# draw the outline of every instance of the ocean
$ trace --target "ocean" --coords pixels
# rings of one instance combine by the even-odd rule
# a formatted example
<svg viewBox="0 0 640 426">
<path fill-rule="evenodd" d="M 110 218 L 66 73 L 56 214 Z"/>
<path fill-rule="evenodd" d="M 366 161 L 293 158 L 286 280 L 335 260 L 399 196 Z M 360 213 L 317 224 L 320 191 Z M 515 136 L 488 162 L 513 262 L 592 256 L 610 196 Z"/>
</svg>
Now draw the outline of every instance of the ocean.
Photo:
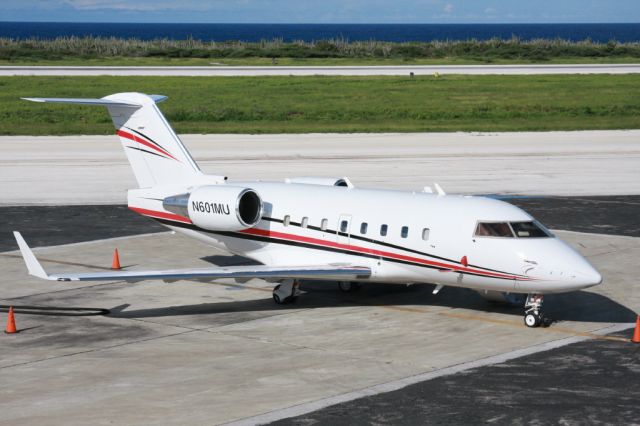
<svg viewBox="0 0 640 426">
<path fill-rule="evenodd" d="M 178 39 L 192 38 L 208 41 L 225 41 L 229 40 L 254 41 L 280 39 L 287 41 L 300 40 L 309 41 L 336 38 L 343 38 L 351 41 L 372 39 L 397 42 L 416 41 L 486 39 L 497 38 L 508 39 L 515 36 L 523 40 L 542 38 L 549 39 L 563 39 L 577 41 L 588 39 L 603 43 L 613 40 L 620 42 L 631 42 L 640 41 L 640 23 L 608 24 L 212 24 L 100 23 L 8 22 L 0 22 L 0 37 L 23 39 L 33 37 L 47 39 L 62 36 L 91 36 L 149 39 L 161 38 Z"/>
</svg>

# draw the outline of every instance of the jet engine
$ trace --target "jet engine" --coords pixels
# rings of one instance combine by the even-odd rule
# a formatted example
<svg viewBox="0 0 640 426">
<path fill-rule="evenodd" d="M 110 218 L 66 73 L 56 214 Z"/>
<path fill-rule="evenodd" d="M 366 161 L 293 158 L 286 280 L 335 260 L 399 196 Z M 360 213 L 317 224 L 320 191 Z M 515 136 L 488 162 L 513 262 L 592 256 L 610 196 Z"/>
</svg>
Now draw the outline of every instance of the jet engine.
<svg viewBox="0 0 640 426">
<path fill-rule="evenodd" d="M 163 200 L 164 209 L 190 219 L 194 225 L 204 229 L 216 231 L 237 231 L 255 226 L 261 219 L 263 208 L 263 204 L 259 195 L 253 189 L 223 185 L 200 186 L 190 193 L 176 195 L 168 197 Z"/>
<path fill-rule="evenodd" d="M 302 184 L 307 184 L 329 186 L 333 186 L 353 188 L 354 186 L 347 177 L 338 178 L 334 177 L 295 177 L 285 179 L 285 183 Z"/>
</svg>

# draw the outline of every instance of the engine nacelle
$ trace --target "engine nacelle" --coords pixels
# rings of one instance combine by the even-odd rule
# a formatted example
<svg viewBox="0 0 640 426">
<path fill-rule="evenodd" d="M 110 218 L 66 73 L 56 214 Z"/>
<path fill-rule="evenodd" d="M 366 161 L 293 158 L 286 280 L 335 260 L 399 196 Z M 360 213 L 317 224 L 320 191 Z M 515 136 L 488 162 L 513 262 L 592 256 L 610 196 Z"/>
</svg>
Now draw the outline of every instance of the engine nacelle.
<svg viewBox="0 0 640 426">
<path fill-rule="evenodd" d="M 335 186 L 353 188 L 354 186 L 347 177 L 338 178 L 332 177 L 295 177 L 285 179 L 285 183 L 303 184 L 307 184 L 329 186 Z"/>
<path fill-rule="evenodd" d="M 223 185 L 201 186 L 190 193 L 168 197 L 163 200 L 163 206 L 166 210 L 189 218 L 194 225 L 204 229 L 218 231 L 237 231 L 255 226 L 261 220 L 263 209 L 263 204 L 259 195 L 253 189 Z"/>
</svg>

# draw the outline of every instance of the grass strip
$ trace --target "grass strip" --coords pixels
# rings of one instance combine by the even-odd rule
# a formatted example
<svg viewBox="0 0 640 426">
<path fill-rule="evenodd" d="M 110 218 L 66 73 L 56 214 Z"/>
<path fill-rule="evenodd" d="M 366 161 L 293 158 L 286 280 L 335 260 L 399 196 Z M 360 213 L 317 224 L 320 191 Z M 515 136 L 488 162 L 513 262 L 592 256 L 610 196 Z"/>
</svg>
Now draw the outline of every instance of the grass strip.
<svg viewBox="0 0 640 426">
<path fill-rule="evenodd" d="M 160 106 L 178 133 L 296 133 L 319 132 L 414 132 L 437 131 L 530 131 L 640 128 L 640 75 L 618 75 L 467 76 L 463 75 L 400 77 L 330 77 L 326 76 L 228 77 L 6 77 L 0 78 L 0 135 L 111 134 L 113 130 L 108 114 L 104 108 L 66 105 L 38 104 L 21 101 L 19 97 L 99 97 L 118 92 L 135 91 L 168 95 L 170 99 Z"/>
<path fill-rule="evenodd" d="M 237 41 L 217 42 L 192 39 L 182 40 L 159 39 L 151 40 L 129 39 L 110 37 L 60 37 L 53 39 L 22 39 L 0 38 L 0 59 L 1 63 L 42 62 L 75 63 L 85 61 L 119 61 L 136 60 L 143 63 L 157 63 L 158 59 L 173 60 L 168 63 L 193 63 L 214 62 L 224 64 L 261 63 L 267 60 L 274 64 L 291 64 L 300 59 L 316 65 L 319 59 L 329 64 L 334 61 L 373 62 L 396 63 L 400 62 L 421 63 L 428 61 L 439 63 L 452 63 L 559 62 L 627 62 L 640 60 L 640 42 L 621 43 L 614 41 L 600 43 L 589 40 L 573 41 L 558 39 L 521 40 L 515 37 L 507 40 L 496 38 L 488 40 L 456 40 L 421 42 L 350 41 L 341 38 L 325 40 L 284 42 L 280 39 L 247 42 Z"/>
</svg>

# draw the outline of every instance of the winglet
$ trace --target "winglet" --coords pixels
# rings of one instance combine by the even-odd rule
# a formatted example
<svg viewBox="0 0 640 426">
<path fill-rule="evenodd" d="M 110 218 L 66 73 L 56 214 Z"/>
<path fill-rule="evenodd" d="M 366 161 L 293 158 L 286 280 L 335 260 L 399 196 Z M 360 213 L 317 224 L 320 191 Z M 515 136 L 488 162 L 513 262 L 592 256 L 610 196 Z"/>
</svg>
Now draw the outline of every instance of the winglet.
<svg viewBox="0 0 640 426">
<path fill-rule="evenodd" d="M 37 277 L 43 279 L 49 279 L 49 277 L 19 232 L 13 231 L 15 237 L 23 258 L 27 267 L 29 274 Z"/>
</svg>

